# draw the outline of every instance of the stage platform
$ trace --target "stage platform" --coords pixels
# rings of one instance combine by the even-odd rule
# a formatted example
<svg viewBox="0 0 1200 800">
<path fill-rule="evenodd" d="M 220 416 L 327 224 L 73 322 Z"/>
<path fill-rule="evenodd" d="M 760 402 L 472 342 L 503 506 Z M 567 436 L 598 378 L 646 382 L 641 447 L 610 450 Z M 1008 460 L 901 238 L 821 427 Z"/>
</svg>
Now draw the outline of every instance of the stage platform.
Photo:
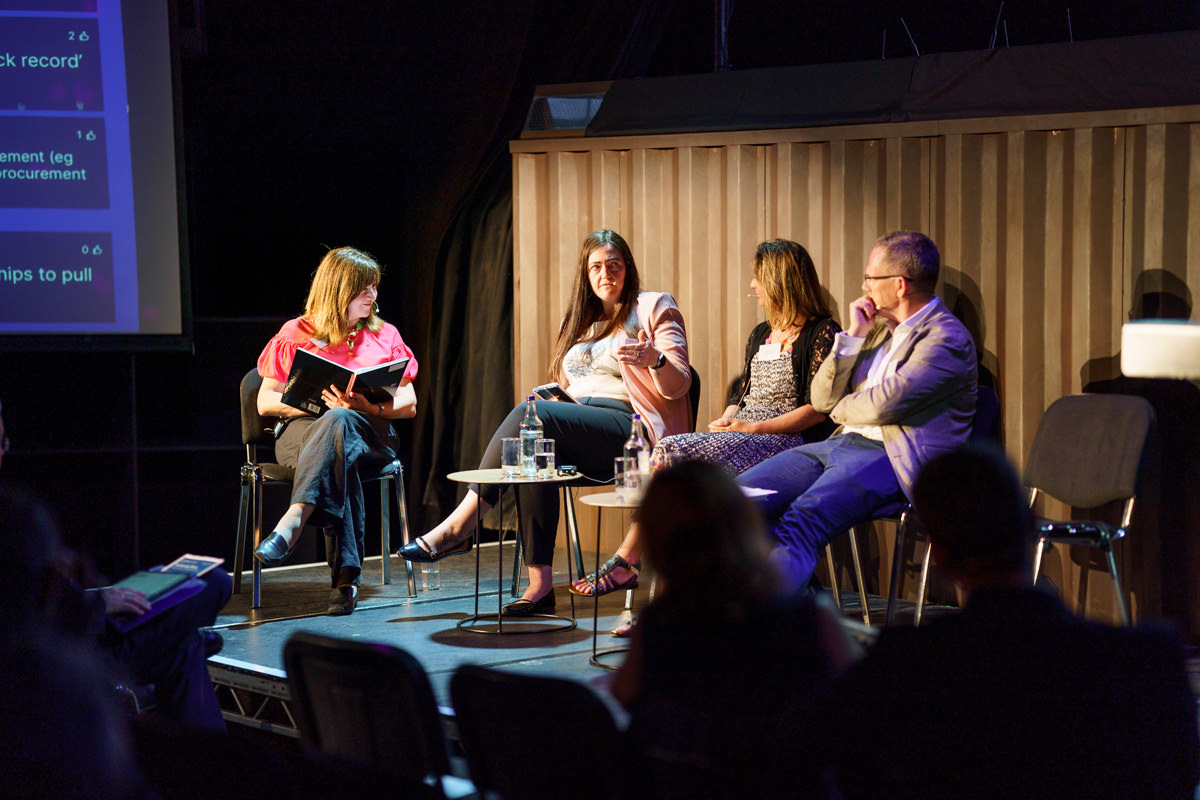
<svg viewBox="0 0 1200 800">
<path fill-rule="evenodd" d="M 338 618 L 324 613 L 330 589 L 327 567 L 323 564 L 287 566 L 263 571 L 260 609 L 250 609 L 250 573 L 245 574 L 241 594 L 235 594 L 220 616 L 216 628 L 226 640 L 222 652 L 210 660 L 209 667 L 227 721 L 290 737 L 299 736 L 291 713 L 282 653 L 285 640 L 298 631 L 391 644 L 407 650 L 425 667 L 447 720 L 452 719 L 449 697 L 449 680 L 459 665 L 471 663 L 529 673 L 562 676 L 599 685 L 612 677 L 613 671 L 591 664 L 593 600 L 568 593 L 565 550 L 555 556 L 556 614 L 571 617 L 573 598 L 577 628 L 536 634 L 508 633 L 540 624 L 505 621 L 503 636 L 458 629 L 458 623 L 474 614 L 475 552 L 439 561 L 441 589 L 421 592 L 419 574 L 417 597 L 409 597 L 403 561 L 392 555 L 393 583 L 382 586 L 380 558 L 367 559 L 356 612 Z M 599 652 L 616 650 L 628 643 L 609 632 L 629 618 L 624 591 L 599 598 Z M 480 613 L 497 611 L 497 545 L 491 542 L 481 549 Z M 842 593 L 849 627 L 862 620 L 855 593 Z M 503 545 L 505 571 L 503 602 L 509 602 L 513 545 Z M 650 579 L 646 575 L 632 602 L 634 612 L 649 602 Z M 882 625 L 887 600 L 872 596 L 870 602 L 874 624 Z M 895 624 L 911 624 L 911 604 L 902 604 Z M 605 664 L 618 665 L 624 656 L 617 652 L 601 659 Z M 949 612 L 949 608 L 926 607 L 926 615 Z M 585 552 L 584 560 L 590 570 L 596 556 Z"/>
</svg>

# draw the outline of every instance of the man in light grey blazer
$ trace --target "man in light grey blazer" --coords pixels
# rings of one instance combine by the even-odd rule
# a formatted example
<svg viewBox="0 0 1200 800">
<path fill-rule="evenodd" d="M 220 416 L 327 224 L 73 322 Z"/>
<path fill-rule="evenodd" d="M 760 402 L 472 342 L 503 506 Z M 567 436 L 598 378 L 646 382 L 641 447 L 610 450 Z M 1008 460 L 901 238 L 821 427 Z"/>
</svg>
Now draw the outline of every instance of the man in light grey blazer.
<svg viewBox="0 0 1200 800">
<path fill-rule="evenodd" d="M 814 378 L 810 391 L 812 405 L 840 425 L 829 439 L 782 452 L 738 476 L 741 485 L 769 491 L 755 500 L 772 523 L 778 545 L 773 558 L 797 588 L 808 582 L 823 544 L 855 524 L 869 519 L 905 500 L 920 469 L 933 458 L 967 443 L 975 411 L 977 384 L 976 348 L 968 331 L 935 294 L 941 258 L 934 243 L 922 233 L 898 231 L 879 238 L 871 252 L 862 286 L 864 295 L 850 303 L 846 330 L 836 336 L 833 350 Z"/>
</svg>

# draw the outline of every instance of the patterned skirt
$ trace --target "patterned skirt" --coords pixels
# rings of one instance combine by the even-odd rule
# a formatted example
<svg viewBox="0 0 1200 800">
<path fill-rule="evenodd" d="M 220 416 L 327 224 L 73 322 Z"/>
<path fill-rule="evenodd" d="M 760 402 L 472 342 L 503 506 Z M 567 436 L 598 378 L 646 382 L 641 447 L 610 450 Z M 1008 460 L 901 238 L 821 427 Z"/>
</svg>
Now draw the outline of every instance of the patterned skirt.
<svg viewBox="0 0 1200 800">
<path fill-rule="evenodd" d="M 702 432 L 675 435 L 663 438 L 654 448 L 652 459 L 661 464 L 676 464 L 691 460 L 698 460 L 713 463 L 734 474 L 738 474 L 763 461 L 781 452 L 805 444 L 803 434 L 757 434 L 734 431 Z M 779 411 L 748 407 L 739 410 L 738 418 L 753 421 L 759 421 L 777 416 Z"/>
</svg>

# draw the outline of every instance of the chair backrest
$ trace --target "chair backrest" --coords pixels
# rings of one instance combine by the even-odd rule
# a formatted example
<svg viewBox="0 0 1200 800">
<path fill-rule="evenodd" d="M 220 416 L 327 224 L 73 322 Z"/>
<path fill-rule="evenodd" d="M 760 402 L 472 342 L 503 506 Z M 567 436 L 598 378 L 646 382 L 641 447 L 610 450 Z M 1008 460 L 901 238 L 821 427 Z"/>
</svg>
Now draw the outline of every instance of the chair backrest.
<svg viewBox="0 0 1200 800">
<path fill-rule="evenodd" d="M 256 368 L 252 368 L 242 378 L 239 389 L 242 439 L 243 445 L 254 445 L 271 444 L 272 440 L 268 433 L 273 423 L 258 413 L 257 404 L 257 398 L 262 379 Z"/>
<path fill-rule="evenodd" d="M 615 797 L 619 789 L 629 789 L 622 780 L 591 779 L 621 767 L 621 734 L 608 707 L 590 687 L 578 682 L 557 678 L 509 673 L 473 665 L 463 665 L 453 675 L 450 688 L 460 734 L 475 787 L 483 792 L 494 791 L 507 800 L 529 800 L 580 795 L 604 798 Z"/>
<path fill-rule="evenodd" d="M 1053 402 L 1043 415 L 1036 431 L 1025 470 L 1025 485 L 1045 492 L 1061 501 L 1078 508 L 1094 508 L 1113 501 L 1129 499 L 1137 493 L 1143 473 L 1146 445 L 1154 425 L 1154 411 L 1144 398 L 1115 394 L 1081 394 L 1065 396 Z"/>
<path fill-rule="evenodd" d="M 977 394 L 976 409 L 970 436 L 972 442 L 984 441 L 998 442 L 999 438 L 1000 404 L 996 392 L 989 386 L 979 384 Z"/>
<path fill-rule="evenodd" d="M 693 429 L 697 430 L 699 426 L 698 414 L 701 390 L 701 382 L 699 374 L 694 366 L 689 365 L 691 376 L 691 384 L 689 390 L 689 397 L 693 422 Z"/>
<path fill-rule="evenodd" d="M 299 631 L 288 639 L 284 648 L 284 664 L 302 741 L 312 750 L 387 766 L 401 777 L 419 780 L 429 777 L 450 774 L 449 755 L 434 694 L 425 670 L 410 654 L 400 648 L 368 642 L 343 640 Z"/>
</svg>

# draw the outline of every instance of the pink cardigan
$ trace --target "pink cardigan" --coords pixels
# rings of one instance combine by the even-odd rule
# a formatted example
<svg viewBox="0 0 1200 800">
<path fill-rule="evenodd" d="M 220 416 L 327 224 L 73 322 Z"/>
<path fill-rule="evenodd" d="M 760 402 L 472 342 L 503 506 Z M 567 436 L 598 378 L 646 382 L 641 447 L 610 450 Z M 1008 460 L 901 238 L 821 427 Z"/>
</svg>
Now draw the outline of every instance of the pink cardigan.
<svg viewBox="0 0 1200 800">
<path fill-rule="evenodd" d="M 671 294 L 655 292 L 640 292 L 637 301 L 638 325 L 646 331 L 650 343 L 667 357 L 662 369 L 654 370 L 620 362 L 621 374 L 634 409 L 641 415 L 653 442 L 670 435 L 692 432 L 694 428 L 689 393 L 691 379 L 684 319 Z M 560 372 L 559 383 L 565 387 L 570 386 L 566 376 Z"/>
</svg>

